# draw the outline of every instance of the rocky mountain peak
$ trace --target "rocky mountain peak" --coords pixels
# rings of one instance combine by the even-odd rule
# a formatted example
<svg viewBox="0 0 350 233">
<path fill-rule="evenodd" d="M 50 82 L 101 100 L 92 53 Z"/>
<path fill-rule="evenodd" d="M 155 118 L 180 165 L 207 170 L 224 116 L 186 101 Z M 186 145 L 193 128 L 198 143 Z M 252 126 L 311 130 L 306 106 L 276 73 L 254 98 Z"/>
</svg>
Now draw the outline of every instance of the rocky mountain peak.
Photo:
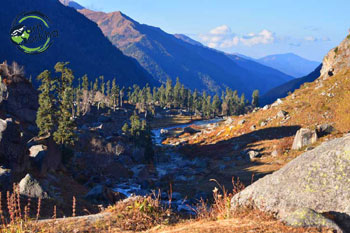
<svg viewBox="0 0 350 233">
<path fill-rule="evenodd" d="M 323 66 L 321 72 L 321 76 L 328 75 L 332 76 L 342 70 L 349 69 L 350 67 L 350 34 L 348 34 L 346 38 L 336 47 L 334 49 L 330 50 L 328 54 L 324 57 L 323 62 Z"/>
</svg>

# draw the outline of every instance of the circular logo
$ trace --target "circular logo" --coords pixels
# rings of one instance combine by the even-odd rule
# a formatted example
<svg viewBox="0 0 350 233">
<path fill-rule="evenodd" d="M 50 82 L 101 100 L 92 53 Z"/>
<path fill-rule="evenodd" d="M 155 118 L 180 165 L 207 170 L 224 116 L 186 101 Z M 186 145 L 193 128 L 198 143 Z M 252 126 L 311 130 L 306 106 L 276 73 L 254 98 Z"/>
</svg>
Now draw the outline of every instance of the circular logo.
<svg viewBox="0 0 350 233">
<path fill-rule="evenodd" d="M 11 25 L 10 36 L 11 41 L 16 45 L 18 49 L 27 54 L 37 54 L 41 53 L 45 51 L 52 45 L 54 38 L 58 37 L 58 31 L 50 28 L 50 19 L 45 15 L 37 11 L 32 11 L 34 12 L 29 12 L 18 15 Z"/>
</svg>

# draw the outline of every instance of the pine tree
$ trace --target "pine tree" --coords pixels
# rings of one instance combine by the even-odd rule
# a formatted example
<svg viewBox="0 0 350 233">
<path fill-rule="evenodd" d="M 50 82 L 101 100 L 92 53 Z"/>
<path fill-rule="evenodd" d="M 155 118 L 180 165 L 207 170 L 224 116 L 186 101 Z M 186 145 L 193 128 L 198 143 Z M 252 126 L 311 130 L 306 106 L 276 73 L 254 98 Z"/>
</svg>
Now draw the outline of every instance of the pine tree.
<svg viewBox="0 0 350 233">
<path fill-rule="evenodd" d="M 221 102 L 219 96 L 216 94 L 213 98 L 212 108 L 213 110 L 214 116 L 219 115 L 217 114 L 221 114 L 220 113 Z"/>
<path fill-rule="evenodd" d="M 259 90 L 254 90 L 254 91 L 252 95 L 252 105 L 255 107 L 259 106 Z"/>
<path fill-rule="evenodd" d="M 86 73 L 82 78 L 82 86 L 83 90 L 88 91 L 89 87 L 88 75 L 87 77 Z"/>
<path fill-rule="evenodd" d="M 170 106 L 172 102 L 173 104 L 173 93 L 172 80 L 169 78 L 168 77 L 166 84 L 165 93 L 166 99 L 166 103 L 170 104 Z"/>
<path fill-rule="evenodd" d="M 43 71 L 37 78 L 41 83 L 39 90 L 41 92 L 39 95 L 39 107 L 37 112 L 37 116 L 36 123 L 39 129 L 39 135 L 48 135 L 52 134 L 55 128 L 56 121 L 55 108 L 55 100 L 53 94 L 55 90 L 55 86 L 51 77 L 51 73 L 47 70 Z"/>
<path fill-rule="evenodd" d="M 73 91 L 72 87 L 68 87 L 64 90 L 63 94 L 63 98 L 62 101 L 60 105 L 59 116 L 59 122 L 57 131 L 54 134 L 54 139 L 58 144 L 65 145 L 74 145 L 76 138 L 74 131 L 75 126 L 74 121 L 72 117 L 71 111 L 72 105 L 73 104 L 71 100 L 72 99 Z"/>
<path fill-rule="evenodd" d="M 59 107 L 58 116 L 58 125 L 57 130 L 54 134 L 54 139 L 58 144 L 65 145 L 73 145 L 75 140 L 74 127 L 74 121 L 72 113 L 72 109 L 74 108 L 73 99 L 74 101 L 74 96 L 72 84 L 74 79 L 73 71 L 66 67 L 69 63 L 58 62 L 55 66 L 56 73 L 60 73 L 61 77 L 57 80 L 58 86 L 58 90 L 57 94 Z"/>
<path fill-rule="evenodd" d="M 93 84 L 93 91 L 96 92 L 98 91 L 99 83 L 98 84 L 98 79 L 96 78 L 94 83 Z"/>
</svg>

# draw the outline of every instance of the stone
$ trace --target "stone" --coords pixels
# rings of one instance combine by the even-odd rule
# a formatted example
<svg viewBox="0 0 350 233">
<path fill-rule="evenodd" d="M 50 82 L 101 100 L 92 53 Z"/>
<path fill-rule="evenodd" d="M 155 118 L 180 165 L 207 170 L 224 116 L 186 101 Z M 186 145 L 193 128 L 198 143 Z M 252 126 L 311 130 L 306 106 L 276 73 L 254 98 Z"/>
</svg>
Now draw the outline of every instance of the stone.
<svg viewBox="0 0 350 233">
<path fill-rule="evenodd" d="M 276 150 L 274 150 L 271 154 L 272 157 L 277 157 L 278 155 L 278 151 Z"/>
<path fill-rule="evenodd" d="M 316 127 L 317 135 L 320 137 L 327 135 L 333 132 L 334 131 L 334 127 L 332 125 L 328 124 L 322 124 L 320 125 L 319 125 Z"/>
<path fill-rule="evenodd" d="M 262 109 L 263 111 L 264 109 L 264 111 L 269 109 L 271 107 L 269 105 L 265 105 Z"/>
<path fill-rule="evenodd" d="M 261 121 L 260 126 L 261 127 L 263 127 L 267 125 L 267 122 L 266 121 Z"/>
<path fill-rule="evenodd" d="M 1 164 L 10 169 L 15 173 L 21 173 L 25 171 L 30 165 L 29 161 L 29 157 L 27 151 L 26 143 L 22 137 L 21 126 L 13 121 L 9 118 L 5 120 L 0 120 L 0 158 Z"/>
<path fill-rule="evenodd" d="M 238 124 L 239 125 L 241 125 L 245 124 L 246 120 L 244 119 L 243 119 L 239 121 Z"/>
<path fill-rule="evenodd" d="M 30 147 L 29 151 L 29 153 L 30 151 L 29 156 L 33 158 L 37 158 L 39 155 L 41 153 L 47 150 L 47 147 L 45 145 L 39 144 L 41 145 L 35 145 Z"/>
<path fill-rule="evenodd" d="M 279 118 L 283 118 L 287 116 L 288 114 L 289 113 L 283 110 L 281 110 L 277 113 L 277 117 Z"/>
<path fill-rule="evenodd" d="M 235 121 L 230 117 L 229 117 L 225 120 L 224 124 L 229 125 L 233 123 Z"/>
<path fill-rule="evenodd" d="M 234 209 L 240 206 L 248 206 L 252 204 L 258 209 L 275 214 L 279 219 L 284 219 L 295 211 L 301 208 L 308 208 L 320 213 L 334 213 L 334 220 L 344 231 L 349 232 L 350 228 L 350 194 L 349 190 L 350 184 L 350 133 L 345 136 L 325 142 L 318 146 L 313 150 L 305 152 L 287 164 L 279 170 L 258 180 L 233 197 L 231 201 L 231 205 Z"/>
<path fill-rule="evenodd" d="M 283 103 L 283 101 L 282 100 L 278 98 L 278 99 L 270 106 L 275 107 Z"/>
<path fill-rule="evenodd" d="M 260 155 L 259 152 L 252 150 L 250 151 L 248 151 L 249 158 L 252 160 L 253 160 L 259 156 Z"/>
<path fill-rule="evenodd" d="M 19 191 L 21 195 L 26 196 L 32 198 L 38 198 L 45 199 L 49 198 L 48 194 L 44 191 L 39 182 L 35 179 L 29 174 L 28 174 L 20 181 L 19 186 Z"/>
<path fill-rule="evenodd" d="M 168 134 L 169 131 L 165 129 L 161 129 L 160 132 L 161 135 L 165 135 Z"/>
<path fill-rule="evenodd" d="M 123 200 L 127 197 L 123 194 L 119 192 L 116 192 L 102 184 L 98 184 L 89 191 L 85 196 L 85 198 L 95 203 L 99 203 L 100 204 L 102 202 L 108 204 L 113 204 L 118 201 Z"/>
<path fill-rule="evenodd" d="M 307 128 L 302 128 L 298 130 L 294 138 L 293 144 L 292 147 L 293 150 L 297 150 L 309 145 L 310 145 L 316 142 L 318 138 L 315 130 L 305 129 Z"/>
<path fill-rule="evenodd" d="M 11 183 L 12 176 L 11 178 L 11 171 L 10 169 L 6 169 L 2 167 L 0 167 L 0 191 L 4 191 L 8 190 L 12 188 L 11 185 L 12 181 Z"/>
<path fill-rule="evenodd" d="M 200 130 L 193 129 L 192 127 L 188 127 L 184 128 L 184 132 L 183 130 L 184 133 L 194 134 L 200 132 Z"/>
<path fill-rule="evenodd" d="M 297 227 L 306 227 L 329 228 L 337 231 L 338 232 L 343 232 L 337 224 L 333 221 L 327 218 L 311 209 L 307 208 L 300 208 L 295 211 L 289 215 L 285 217 L 285 218 L 281 220 L 286 224 L 290 226 Z"/>
<path fill-rule="evenodd" d="M 252 125 L 250 128 L 250 130 L 254 131 L 255 129 L 256 131 L 256 125 Z"/>
</svg>

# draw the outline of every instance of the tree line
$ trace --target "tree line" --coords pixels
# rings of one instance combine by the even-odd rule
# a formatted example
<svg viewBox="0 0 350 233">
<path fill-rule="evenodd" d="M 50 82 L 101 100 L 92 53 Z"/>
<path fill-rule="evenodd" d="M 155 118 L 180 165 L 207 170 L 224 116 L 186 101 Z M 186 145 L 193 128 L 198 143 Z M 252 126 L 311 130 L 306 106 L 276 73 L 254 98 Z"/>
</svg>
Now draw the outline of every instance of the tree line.
<svg viewBox="0 0 350 233">
<path fill-rule="evenodd" d="M 40 82 L 39 91 L 39 106 L 36 123 L 40 131 L 38 135 L 52 135 L 55 141 L 59 144 L 69 145 L 74 144 L 76 137 L 74 133 L 75 125 L 75 118 L 80 115 L 84 115 L 90 111 L 92 106 L 99 108 L 108 108 L 114 111 L 125 103 L 135 105 L 135 110 L 145 113 L 145 119 L 149 113 L 154 116 L 156 107 L 168 108 L 169 109 L 174 108 L 186 110 L 191 115 L 200 115 L 206 118 L 227 115 L 238 115 L 246 112 L 259 104 L 259 93 L 256 89 L 253 93 L 251 105 L 243 93 L 240 97 L 237 92 L 228 88 L 219 95 L 211 95 L 206 92 L 193 91 L 185 87 L 177 78 L 174 86 L 172 80 L 168 79 L 165 85 L 163 84 L 159 87 L 153 87 L 153 89 L 148 85 L 142 88 L 135 84 L 131 87 L 125 88 L 118 85 L 116 79 L 105 81 L 103 76 L 96 78 L 94 82 L 90 81 L 87 74 L 80 78 L 74 84 L 74 78 L 73 71 L 67 67 L 68 62 L 58 62 L 54 67 L 56 76 L 46 69 L 36 78 Z M 136 113 L 130 119 L 130 124 L 124 125 L 123 130 L 135 142 L 140 143 L 140 137 L 149 143 L 148 135 L 150 131 L 146 121 L 140 121 Z"/>
</svg>

